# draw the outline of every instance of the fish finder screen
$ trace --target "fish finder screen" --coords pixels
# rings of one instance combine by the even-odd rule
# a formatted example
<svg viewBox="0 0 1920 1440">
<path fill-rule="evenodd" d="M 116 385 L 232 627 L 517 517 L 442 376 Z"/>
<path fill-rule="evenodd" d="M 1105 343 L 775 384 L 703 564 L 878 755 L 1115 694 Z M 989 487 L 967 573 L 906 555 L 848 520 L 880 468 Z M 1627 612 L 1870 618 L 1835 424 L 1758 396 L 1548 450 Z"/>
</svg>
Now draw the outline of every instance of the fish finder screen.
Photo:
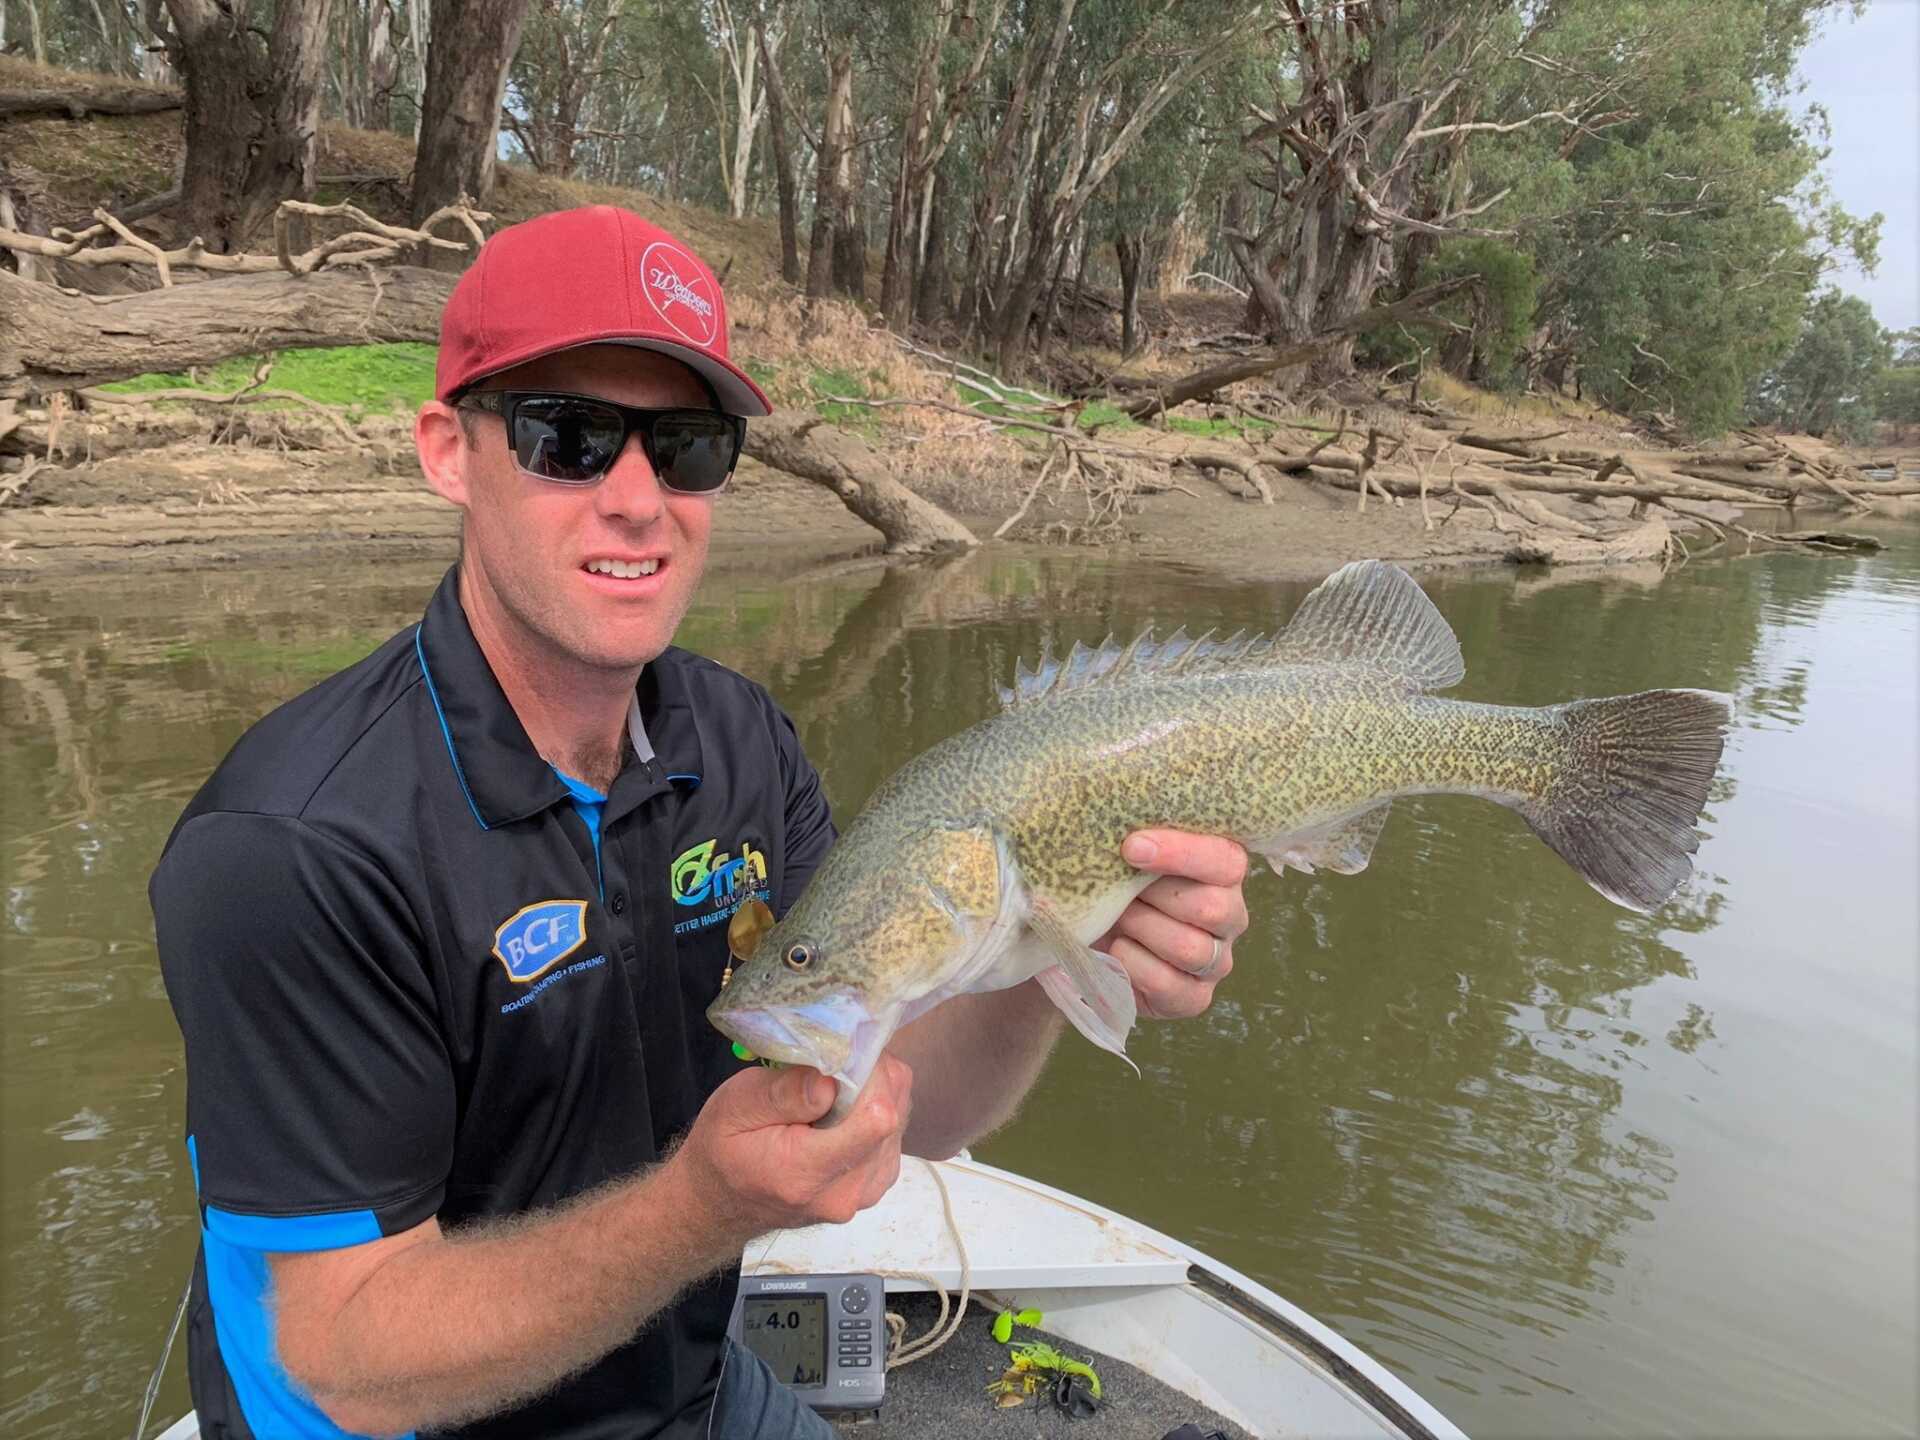
<svg viewBox="0 0 1920 1440">
<path fill-rule="evenodd" d="M 743 1333 L 748 1347 L 766 1363 L 781 1382 L 795 1388 L 824 1386 L 827 1355 L 826 1299 L 823 1295 L 755 1296 L 743 1301 Z"/>
</svg>

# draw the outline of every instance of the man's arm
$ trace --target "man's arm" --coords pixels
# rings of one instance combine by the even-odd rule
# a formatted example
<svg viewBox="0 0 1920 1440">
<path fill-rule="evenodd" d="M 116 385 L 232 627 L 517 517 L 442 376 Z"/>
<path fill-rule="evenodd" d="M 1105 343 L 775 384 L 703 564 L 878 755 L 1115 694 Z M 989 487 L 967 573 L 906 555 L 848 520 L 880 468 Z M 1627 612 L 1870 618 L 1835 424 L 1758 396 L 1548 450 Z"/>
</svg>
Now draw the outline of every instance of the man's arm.
<svg viewBox="0 0 1920 1440">
<path fill-rule="evenodd" d="M 618 1346 L 688 1285 L 737 1258 L 751 1237 L 776 1228 L 845 1221 L 880 1198 L 898 1176 L 901 1135 L 910 1111 L 911 1073 L 897 1061 L 886 1060 L 844 1124 L 824 1131 L 810 1127 L 832 1104 L 834 1085 L 812 1070 L 745 1069 L 714 1092 L 680 1148 L 653 1170 L 546 1212 L 446 1234 L 431 1220 L 401 1234 L 346 1249 L 272 1257 L 279 1358 L 283 1366 L 337 1425 L 356 1434 L 394 1434 L 476 1418 L 534 1396 Z"/>
<path fill-rule="evenodd" d="M 1167 1019 L 1199 1015 L 1210 1005 L 1215 986 L 1232 970 L 1231 943 L 1249 923 L 1241 888 L 1248 868 L 1245 851 L 1231 840 L 1154 829 L 1130 836 L 1121 853 L 1131 865 L 1159 875 L 1094 946 L 1116 957 L 1128 970 L 1142 1014 Z M 914 1118 L 904 1141 L 908 1153 L 944 1159 L 1007 1122 L 1039 1075 L 1065 1020 L 1034 980 L 1005 990 L 955 997 L 900 1030 L 887 1051 L 910 1066 L 917 1078 Z"/>
</svg>

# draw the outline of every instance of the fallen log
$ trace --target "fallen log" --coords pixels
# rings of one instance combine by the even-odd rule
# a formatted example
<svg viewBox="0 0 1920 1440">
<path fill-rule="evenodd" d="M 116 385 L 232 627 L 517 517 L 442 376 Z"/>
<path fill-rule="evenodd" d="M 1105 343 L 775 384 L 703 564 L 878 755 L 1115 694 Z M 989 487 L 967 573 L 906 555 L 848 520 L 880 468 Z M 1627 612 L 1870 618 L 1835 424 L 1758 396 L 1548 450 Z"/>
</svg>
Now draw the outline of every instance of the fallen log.
<svg viewBox="0 0 1920 1440">
<path fill-rule="evenodd" d="M 1445 483 L 1429 482 L 1428 495 L 1439 496 L 1456 487 L 1470 493 L 1493 496 L 1503 488 L 1595 498 L 1618 497 L 1661 503 L 1676 495 L 1692 499 L 1725 499 L 1708 487 L 1654 483 L 1645 480 L 1597 482 L 1504 473 L 1485 477 L 1461 471 Z M 1313 478 L 1343 489 L 1355 489 L 1357 484 L 1346 475 L 1359 466 L 1323 456 L 1312 463 Z M 1418 480 L 1375 474 L 1371 479 L 1395 495 L 1418 496 Z M 1781 508 L 1785 502 L 1743 495 L 1741 502 L 1749 508 Z"/>
<path fill-rule="evenodd" d="M 9 322 L 0 331 L 0 399 L 36 397 L 159 371 L 178 371 L 261 350 L 403 341 L 437 342 L 440 316 L 458 276 L 410 265 L 381 270 L 321 271 L 301 278 L 284 272 L 226 277 L 132 294 L 105 301 L 65 293 L 0 270 L 0 310 Z"/>
<path fill-rule="evenodd" d="M 1854 532 L 1823 530 L 1780 532 L 1768 537 L 1778 542 L 1797 544 L 1826 550 L 1875 552 L 1885 549 L 1884 542 L 1875 537 Z"/>
<path fill-rule="evenodd" d="M 184 103 L 182 92 L 123 85 L 109 85 L 96 88 L 55 88 L 45 87 L 0 89 L 0 120 L 13 120 L 41 116 L 60 116 L 76 121 L 86 120 L 91 115 L 142 115 L 181 109 Z"/>
<path fill-rule="evenodd" d="M 889 554 L 929 554 L 974 547 L 980 542 L 967 527 L 890 476 L 885 459 L 860 437 L 809 414 L 779 414 L 748 424 L 745 453 L 760 462 L 832 489 L 851 512 L 883 534 Z"/>
<path fill-rule="evenodd" d="M 1565 434 L 1566 430 L 1558 430 L 1535 436 L 1497 436 L 1471 432 L 1462 433 L 1457 438 L 1457 443 L 1476 448 L 1534 461 L 1551 460 L 1553 456 L 1537 448 L 1539 443 Z"/>
<path fill-rule="evenodd" d="M 1650 518 L 1641 525 L 1612 537 L 1594 538 L 1575 535 L 1533 532 L 1516 537 L 1506 552 L 1506 557 L 1516 563 L 1535 563 L 1553 565 L 1586 564 L 1616 564 L 1664 558 L 1675 544 L 1675 538 L 1667 525 L 1660 519 Z"/>
<path fill-rule="evenodd" d="M 1837 492 L 1845 499 L 1870 499 L 1874 497 L 1920 495 L 1920 482 L 1860 482 L 1865 495 L 1841 489 L 1821 474 L 1796 474 L 1788 471 L 1748 472 L 1718 467 L 1688 466 L 1676 469 L 1676 473 L 1731 488 L 1769 493 L 1795 500 L 1807 496 L 1822 500 Z"/>
<path fill-rule="evenodd" d="M 1103 391 L 1144 395 L 1124 408 L 1130 418 L 1143 422 L 1187 401 L 1204 398 L 1229 385 L 1310 360 L 1326 348 L 1367 329 L 1425 311 L 1454 294 L 1479 282 L 1476 276 L 1462 276 L 1417 290 L 1400 300 L 1365 310 L 1311 337 L 1198 370 L 1168 383 L 1141 377 L 1115 376 L 1106 380 Z"/>
</svg>

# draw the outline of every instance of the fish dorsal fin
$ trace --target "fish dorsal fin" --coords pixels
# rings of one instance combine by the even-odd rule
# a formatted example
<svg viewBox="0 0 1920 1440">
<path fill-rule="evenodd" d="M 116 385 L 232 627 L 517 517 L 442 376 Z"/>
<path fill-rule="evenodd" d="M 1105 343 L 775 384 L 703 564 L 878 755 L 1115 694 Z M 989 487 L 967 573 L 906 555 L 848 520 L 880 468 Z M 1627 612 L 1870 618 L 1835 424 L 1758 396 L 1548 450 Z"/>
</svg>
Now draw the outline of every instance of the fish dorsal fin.
<svg viewBox="0 0 1920 1440">
<path fill-rule="evenodd" d="M 1048 647 L 1035 669 L 1016 661 L 1014 686 L 997 691 L 1003 707 L 1011 709 L 1093 687 L 1163 679 L 1207 671 L 1243 670 L 1268 665 L 1343 663 L 1375 666 L 1422 690 L 1442 690 L 1457 684 L 1466 674 L 1460 647 L 1449 625 L 1405 571 L 1380 561 L 1358 561 L 1341 568 L 1308 595 L 1283 631 L 1274 637 L 1240 631 L 1221 641 L 1210 630 L 1191 640 L 1183 629 L 1158 642 L 1149 628 L 1124 647 L 1109 639 L 1094 649 L 1077 642 L 1064 660 L 1054 660 Z"/>
<path fill-rule="evenodd" d="M 1465 667 L 1458 640 L 1433 603 L 1405 571 L 1380 561 L 1363 560 L 1343 566 L 1307 596 L 1265 658 L 1277 664 L 1368 663 L 1403 676 L 1419 690 L 1444 690 L 1464 679 Z"/>
<path fill-rule="evenodd" d="M 1024 661 L 1016 662 L 1014 687 L 997 691 L 1002 704 L 1009 709 L 1096 686 L 1120 685 L 1212 669 L 1235 669 L 1263 663 L 1275 640 L 1241 631 L 1224 640 L 1215 640 L 1211 630 L 1191 639 L 1182 628 L 1163 641 L 1155 641 L 1152 629 L 1141 632 L 1130 644 L 1121 647 L 1111 637 L 1096 649 L 1076 643 L 1065 660 L 1057 661 L 1044 651 L 1036 669 L 1029 669 Z"/>
</svg>

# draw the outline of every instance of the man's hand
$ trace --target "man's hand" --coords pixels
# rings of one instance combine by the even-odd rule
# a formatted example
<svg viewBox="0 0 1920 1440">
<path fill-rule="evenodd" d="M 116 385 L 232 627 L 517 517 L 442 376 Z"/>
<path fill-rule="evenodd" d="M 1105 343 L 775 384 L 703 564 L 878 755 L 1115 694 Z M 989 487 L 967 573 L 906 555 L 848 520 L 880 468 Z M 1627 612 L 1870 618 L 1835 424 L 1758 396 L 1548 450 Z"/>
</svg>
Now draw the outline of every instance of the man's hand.
<svg viewBox="0 0 1920 1440">
<path fill-rule="evenodd" d="M 1245 850 L 1234 841 L 1173 830 L 1142 830 L 1128 837 L 1121 855 L 1131 866 L 1160 875 L 1136 898 L 1094 948 L 1115 956 L 1129 972 L 1142 1013 L 1159 1018 L 1184 1018 L 1200 1014 L 1210 1006 L 1215 986 L 1233 970 L 1232 942 L 1248 928 L 1248 916 L 1242 887 L 1249 867 Z"/>
<path fill-rule="evenodd" d="M 709 1098 L 669 1165 L 681 1171 L 729 1242 L 741 1244 L 766 1231 L 822 1223 L 844 1223 L 882 1197 L 899 1176 L 902 1137 L 911 1113 L 912 1072 L 904 1062 L 884 1054 L 846 1120 L 828 1130 L 812 1128 L 834 1102 L 835 1083 L 808 1067 L 750 1067 L 726 1081 Z"/>
</svg>

